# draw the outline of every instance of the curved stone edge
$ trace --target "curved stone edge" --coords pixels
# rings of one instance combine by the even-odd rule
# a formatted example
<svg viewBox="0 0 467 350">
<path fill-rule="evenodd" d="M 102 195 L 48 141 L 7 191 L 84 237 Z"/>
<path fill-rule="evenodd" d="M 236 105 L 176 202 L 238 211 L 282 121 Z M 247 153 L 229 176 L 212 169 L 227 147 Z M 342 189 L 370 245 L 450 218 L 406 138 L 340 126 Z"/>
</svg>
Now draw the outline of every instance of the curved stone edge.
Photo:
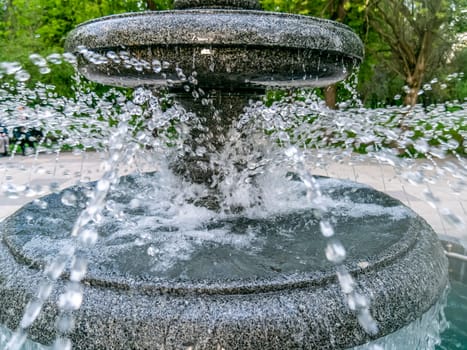
<svg viewBox="0 0 467 350">
<path fill-rule="evenodd" d="M 92 49 L 96 49 L 112 47 L 123 47 L 162 45 L 202 45 L 284 47 L 339 52 L 344 55 L 361 61 L 363 56 L 363 44 L 356 34 L 343 24 L 327 20 L 312 17 L 271 12 L 239 10 L 198 9 L 200 10 L 184 10 L 132 13 L 109 16 L 83 23 L 76 28 L 68 35 L 65 46 L 66 50 L 75 53 L 82 46 Z"/>
<path fill-rule="evenodd" d="M 122 65 L 109 60 L 107 63 L 96 65 L 91 62 L 87 62 L 85 58 L 80 59 L 79 70 L 89 79 L 106 85 L 131 87 L 146 86 L 165 86 L 170 88 L 177 87 L 187 84 L 187 80 L 181 80 L 175 67 L 180 69 L 189 76 L 195 69 L 197 76 L 198 86 L 203 88 L 225 90 L 261 90 L 263 94 L 266 86 L 283 87 L 296 87 L 300 88 L 326 86 L 337 82 L 346 78 L 357 64 L 356 60 L 343 56 L 339 53 L 333 52 L 321 52 L 316 50 L 261 47 L 221 47 L 213 46 L 208 49 L 209 55 L 203 53 L 204 47 L 163 45 L 148 47 L 132 47 L 131 51 L 134 56 L 143 61 L 147 67 L 139 72 L 132 67 L 127 68 Z M 165 69 L 158 73 L 153 72 L 150 62 L 155 59 L 172 63 L 169 68 Z M 96 51 L 102 56 L 119 50 L 115 48 L 107 48 Z"/>
<path fill-rule="evenodd" d="M 260 10 L 261 8 L 258 0 L 174 0 L 174 8 L 178 9 L 195 8 L 232 8 L 253 9 Z"/>
<path fill-rule="evenodd" d="M 178 349 L 184 346 L 194 345 L 198 349 L 215 349 L 219 346 L 228 349 L 250 349 L 257 348 L 280 349 L 291 348 L 314 349 L 335 349 L 348 347 L 364 343 L 371 338 L 359 326 L 355 316 L 346 308 L 338 283 L 334 282 L 320 288 L 312 287 L 272 292 L 242 295 L 210 295 L 196 294 L 181 296 L 166 294 L 148 296 L 134 291 L 123 291 L 85 286 L 83 306 L 75 313 L 76 329 L 71 335 L 75 349 L 100 349 L 108 347 L 115 349 L 140 349 L 155 348 Z M 448 283 L 446 258 L 434 232 L 425 222 L 420 221 L 420 225 L 412 228 L 420 234 L 414 247 L 393 263 L 382 268 L 355 276 L 358 287 L 372 298 L 371 313 L 379 323 L 380 336 L 390 333 L 419 317 L 437 301 Z M 42 275 L 35 270 L 17 264 L 2 243 L 0 249 L 0 322 L 13 329 L 19 324 L 25 303 L 36 291 Z M 50 303 L 46 305 L 37 322 L 30 330 L 33 339 L 49 342 L 54 338 L 55 301 L 59 290 L 63 289 L 64 281 L 59 281 Z"/>
<path fill-rule="evenodd" d="M 192 294 L 245 294 L 271 292 L 300 288 L 316 288 L 334 282 L 336 275 L 334 267 L 309 272 L 291 273 L 278 273 L 275 277 L 261 278 L 247 278 L 239 280 L 226 278 L 219 281 L 203 280 L 186 281 L 175 279 L 161 280 L 143 276 L 135 277 L 97 270 L 89 271 L 83 282 L 93 287 L 108 288 L 118 290 L 133 290 L 146 295 L 172 294 L 181 296 Z M 376 195 L 380 195 L 391 199 L 399 205 L 405 207 L 412 223 L 409 231 L 404 233 L 399 240 L 377 255 L 367 256 L 363 268 L 358 261 L 346 259 L 345 269 L 355 276 L 378 270 L 392 264 L 414 247 L 419 237 L 419 233 L 414 228 L 421 219 L 401 202 L 367 186 L 366 188 Z M 31 210 L 35 210 L 36 206 L 34 203 L 29 203 L 1 223 L 0 228 L 3 243 L 18 264 L 39 270 L 45 266 L 45 261 L 36 259 L 21 250 L 21 240 L 18 241 L 15 232 L 22 229 L 17 227 L 17 222 L 23 222 L 22 218 Z M 57 207 L 63 207 L 62 200 L 63 192 L 48 194 L 41 199 L 48 204 L 49 211 L 53 212 Z M 88 190 L 95 185 L 95 181 L 84 186 L 77 185 L 64 190 L 82 194 L 84 188 Z M 348 182 L 347 187 L 354 188 L 361 184 Z M 66 272 L 61 276 L 65 281 L 69 277 Z"/>
</svg>

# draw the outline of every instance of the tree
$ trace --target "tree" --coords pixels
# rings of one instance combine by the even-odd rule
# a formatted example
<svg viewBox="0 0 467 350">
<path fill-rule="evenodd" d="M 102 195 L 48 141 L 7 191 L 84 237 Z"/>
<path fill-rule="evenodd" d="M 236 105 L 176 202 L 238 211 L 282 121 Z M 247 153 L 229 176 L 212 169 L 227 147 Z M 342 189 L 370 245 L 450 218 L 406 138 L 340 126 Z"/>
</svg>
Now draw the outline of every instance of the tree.
<svg viewBox="0 0 467 350">
<path fill-rule="evenodd" d="M 158 10 L 165 10 L 173 8 L 173 0 L 145 0 L 146 5 L 146 9 L 149 10 L 153 11 Z"/>
<path fill-rule="evenodd" d="M 125 12 L 145 10 L 154 5 L 157 9 L 165 9 L 172 5 L 172 0 L 102 0 L 92 1 L 70 0 L 0 0 L 0 62 L 20 62 L 32 76 L 28 83 L 32 85 L 37 81 L 56 86 L 58 93 L 68 95 L 72 93 L 71 87 L 73 83 L 71 76 L 73 70 L 70 66 L 62 65 L 53 65 L 53 74 L 41 75 L 31 63 L 29 58 L 31 54 L 38 54 L 44 57 L 52 53 L 61 53 L 68 33 L 81 22 L 98 17 Z"/>
<path fill-rule="evenodd" d="M 349 25 L 360 35 L 364 34 L 366 27 L 364 21 L 365 0 L 352 1 L 346 0 L 263 0 L 262 4 L 265 9 L 269 10 L 315 16 L 329 19 Z M 334 84 L 323 88 L 323 92 L 326 104 L 329 108 L 336 109 L 338 89 L 338 84 Z"/>
<path fill-rule="evenodd" d="M 329 18 L 336 21 L 343 23 L 346 17 L 348 8 L 350 7 L 350 0 L 328 0 L 325 8 L 326 12 L 330 14 Z M 337 95 L 337 84 L 332 84 L 324 89 L 325 102 L 328 107 L 332 109 L 336 109 Z"/>
<path fill-rule="evenodd" d="M 367 9 L 367 14 L 370 25 L 378 34 L 380 38 L 387 46 L 390 52 L 390 56 L 381 56 L 385 61 L 388 67 L 399 75 L 405 80 L 407 88 L 404 104 L 412 106 L 416 104 L 419 92 L 428 69 L 436 69 L 444 61 L 440 58 L 447 52 L 453 41 L 453 34 L 451 22 L 453 15 L 453 8 L 450 1 L 442 0 L 370 0 Z"/>
</svg>

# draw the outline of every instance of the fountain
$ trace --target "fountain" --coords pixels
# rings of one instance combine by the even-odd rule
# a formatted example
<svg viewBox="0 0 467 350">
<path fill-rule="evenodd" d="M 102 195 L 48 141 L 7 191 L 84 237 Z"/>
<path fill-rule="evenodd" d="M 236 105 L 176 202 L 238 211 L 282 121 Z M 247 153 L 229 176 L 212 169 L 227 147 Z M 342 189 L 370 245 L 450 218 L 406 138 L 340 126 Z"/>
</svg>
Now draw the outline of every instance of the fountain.
<svg viewBox="0 0 467 350">
<path fill-rule="evenodd" d="M 362 43 L 345 25 L 302 16 L 261 12 L 256 1 L 212 0 L 203 2 L 178 0 L 174 11 L 118 15 L 90 21 L 76 28 L 68 38 L 67 49 L 77 56 L 79 71 L 91 80 L 116 86 L 165 89 L 175 99 L 187 130 L 170 156 L 167 167 L 150 174 L 117 177 L 114 164 L 126 160 L 120 155 L 128 128 L 124 123 L 112 137 L 111 154 L 103 179 L 93 184 L 83 184 L 41 198 L 49 209 L 38 217 L 37 206 L 30 203 L 2 223 L 2 243 L 0 247 L 0 323 L 16 329 L 20 323 L 19 337 L 27 329 L 32 338 L 47 344 L 57 336 L 70 339 L 76 349 L 122 348 L 141 349 L 238 349 L 349 348 L 396 331 L 424 314 L 439 300 L 447 283 L 447 261 L 435 234 L 425 221 L 395 199 L 366 186 L 354 182 L 311 176 L 298 148 L 286 147 L 285 155 L 295 166 L 287 167 L 284 160 L 253 150 L 256 139 L 239 126 L 248 124 L 248 118 L 241 117 L 245 107 L 264 94 L 267 87 L 323 87 L 345 78 L 362 59 Z M 109 213 L 124 209 L 132 218 L 120 222 L 102 213 L 104 206 Z M 180 186 L 189 186 L 191 193 L 180 200 Z M 157 140 L 162 131 L 153 126 L 152 133 Z M 47 255 L 55 257 L 50 264 L 45 261 Z M 45 266 L 45 277 L 37 272 Z M 79 246 L 71 244 L 77 236 Z M 232 161 L 232 146 L 237 155 Z"/>
</svg>

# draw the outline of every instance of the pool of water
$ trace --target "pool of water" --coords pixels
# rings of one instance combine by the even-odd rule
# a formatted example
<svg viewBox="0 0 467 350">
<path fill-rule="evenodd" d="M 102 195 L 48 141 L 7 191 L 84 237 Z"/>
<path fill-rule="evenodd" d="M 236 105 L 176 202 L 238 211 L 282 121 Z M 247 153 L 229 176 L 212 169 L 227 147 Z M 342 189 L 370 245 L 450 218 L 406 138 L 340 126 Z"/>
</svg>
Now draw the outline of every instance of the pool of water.
<svg viewBox="0 0 467 350">
<path fill-rule="evenodd" d="M 467 285 L 457 281 L 452 281 L 447 303 L 445 310 L 445 315 L 448 322 L 448 327 L 441 335 L 441 345 L 436 346 L 436 350 L 467 350 Z"/>
</svg>

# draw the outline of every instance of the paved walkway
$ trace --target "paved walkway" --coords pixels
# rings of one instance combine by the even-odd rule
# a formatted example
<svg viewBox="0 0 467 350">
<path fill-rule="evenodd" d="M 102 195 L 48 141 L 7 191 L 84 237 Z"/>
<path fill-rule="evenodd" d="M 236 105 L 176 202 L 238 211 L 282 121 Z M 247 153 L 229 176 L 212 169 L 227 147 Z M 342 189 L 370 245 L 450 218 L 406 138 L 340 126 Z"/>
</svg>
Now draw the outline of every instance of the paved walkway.
<svg viewBox="0 0 467 350">
<path fill-rule="evenodd" d="M 462 186 L 458 186 L 462 178 L 450 169 L 448 160 L 432 170 L 428 165 L 424 175 L 428 178 L 435 173 L 442 179 L 429 183 L 417 184 L 416 181 L 406 179 L 411 169 L 401 170 L 389 165 L 383 165 L 366 161 L 362 163 L 353 162 L 331 163 L 324 169 L 313 168 L 312 172 L 316 174 L 342 178 L 365 183 L 400 200 L 428 221 L 438 234 L 457 237 L 467 242 L 467 227 L 462 223 L 467 223 L 467 183 Z M 91 181 L 99 178 L 103 171 L 101 164 L 106 155 L 99 153 L 88 152 L 80 154 L 69 153 L 55 154 L 42 154 L 38 157 L 32 156 L 20 156 L 0 158 L 0 221 L 11 214 L 24 204 L 57 188 L 61 189 L 72 185 L 79 181 Z M 142 164 L 126 164 L 121 173 L 131 173 Z M 423 194 L 428 189 L 438 200 L 434 208 L 429 202 L 430 195 Z"/>
</svg>

